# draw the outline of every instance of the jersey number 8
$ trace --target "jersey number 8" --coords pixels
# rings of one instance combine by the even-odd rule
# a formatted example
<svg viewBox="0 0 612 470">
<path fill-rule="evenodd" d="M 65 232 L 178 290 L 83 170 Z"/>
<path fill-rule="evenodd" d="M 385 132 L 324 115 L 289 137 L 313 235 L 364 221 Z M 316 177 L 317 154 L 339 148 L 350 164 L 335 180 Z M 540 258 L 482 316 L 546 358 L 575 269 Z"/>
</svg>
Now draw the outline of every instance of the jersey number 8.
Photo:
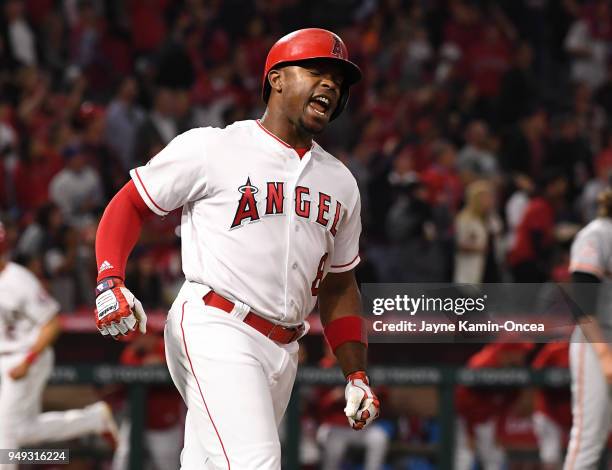
<svg viewBox="0 0 612 470">
<path fill-rule="evenodd" d="M 315 278 L 311 286 L 311 292 L 313 296 L 317 296 L 320 284 L 324 274 L 324 269 L 325 263 L 328 257 L 328 253 L 325 253 L 321 258 L 318 267 L 317 273 Z"/>
</svg>

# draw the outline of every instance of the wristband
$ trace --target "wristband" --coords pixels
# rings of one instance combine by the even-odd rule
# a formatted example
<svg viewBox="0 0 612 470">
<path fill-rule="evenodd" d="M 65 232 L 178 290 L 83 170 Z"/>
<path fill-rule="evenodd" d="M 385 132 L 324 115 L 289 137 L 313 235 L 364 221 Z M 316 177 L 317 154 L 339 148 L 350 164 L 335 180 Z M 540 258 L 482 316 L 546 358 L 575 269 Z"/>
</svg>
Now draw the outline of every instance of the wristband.
<svg viewBox="0 0 612 470">
<path fill-rule="evenodd" d="M 324 335 L 334 354 L 338 347 L 347 342 L 358 342 L 367 347 L 367 335 L 363 320 L 361 316 L 345 316 L 333 320 L 324 327 Z"/>
<path fill-rule="evenodd" d="M 114 277 L 109 277 L 101 279 L 96 286 L 95 293 L 96 297 L 106 291 L 111 289 L 115 287 L 124 286 L 123 282 L 120 278 Z"/>
<path fill-rule="evenodd" d="M 369 380 L 367 376 L 365 371 L 361 370 L 350 373 L 346 376 L 346 380 L 350 382 L 350 381 L 357 380 L 362 380 L 365 384 L 369 386 Z"/>
<path fill-rule="evenodd" d="M 36 360 L 39 355 L 39 353 L 32 351 L 30 351 L 27 355 L 25 359 L 25 362 L 30 365 Z"/>
</svg>

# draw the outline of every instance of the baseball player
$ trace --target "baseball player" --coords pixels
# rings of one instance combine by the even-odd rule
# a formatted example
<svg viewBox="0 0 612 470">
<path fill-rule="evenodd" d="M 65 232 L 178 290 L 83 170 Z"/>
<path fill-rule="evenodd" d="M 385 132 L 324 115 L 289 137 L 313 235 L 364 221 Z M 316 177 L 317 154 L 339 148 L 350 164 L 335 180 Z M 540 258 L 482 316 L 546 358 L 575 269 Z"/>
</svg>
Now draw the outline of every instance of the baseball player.
<svg viewBox="0 0 612 470">
<path fill-rule="evenodd" d="M 598 216 L 581 230 L 575 237 L 570 253 L 570 269 L 575 298 L 580 308 L 579 322 L 572 335 L 569 353 L 571 377 L 572 407 L 572 426 L 568 448 L 564 466 L 565 470 L 596 468 L 609 432 L 611 419 L 610 386 L 612 382 L 612 351 L 610 344 L 612 337 L 612 317 L 610 310 L 612 291 L 609 286 L 612 269 L 612 190 L 607 189 L 598 196 Z"/>
<path fill-rule="evenodd" d="M 497 434 L 498 424 L 519 399 L 521 392 L 514 387 L 482 387 L 461 385 L 456 388 L 455 397 L 457 412 L 454 464 L 454 470 L 467 470 L 472 469 L 476 458 L 480 459 L 481 467 L 486 470 L 499 470 L 505 467 L 506 461 L 506 455 L 505 451 L 498 441 Z M 467 368 L 474 369 L 501 367 L 514 367 L 524 365 L 527 354 L 534 348 L 532 343 L 493 343 L 485 346 L 470 358 L 467 364 Z"/>
<path fill-rule="evenodd" d="M 568 431 L 571 427 L 571 398 L 569 390 L 565 388 L 542 387 L 537 390 L 534 397 L 533 427 L 538 443 L 540 459 L 543 470 L 555 470 L 561 468 L 562 458 L 562 450 Z M 551 367 L 569 368 L 569 344 L 566 342 L 546 344 L 538 353 L 532 363 L 532 368 L 536 370 Z"/>
<path fill-rule="evenodd" d="M 318 302 L 325 335 L 347 379 L 345 413 L 352 428 L 361 430 L 379 415 L 379 401 L 370 388 L 366 371 L 366 338 L 354 268 L 359 263 L 360 199 L 357 184 L 347 168 L 312 140 L 345 109 L 350 87 L 360 79 L 360 69 L 348 60 L 347 48 L 337 34 L 317 28 L 298 30 L 280 39 L 269 51 L 263 76 L 263 99 L 268 106 L 261 120 L 240 121 L 223 128 L 195 128 L 175 138 L 146 165 L 130 171 L 131 180 L 110 202 L 99 224 L 96 242 L 98 273 L 96 320 L 100 333 L 114 337 L 147 327 L 143 307 L 122 282 L 126 261 L 139 236 L 143 219 L 151 213 L 161 216 L 182 207 L 181 234 L 183 270 L 186 280 L 169 312 L 165 333 L 167 362 L 172 377 L 188 408 L 181 462 L 181 469 L 280 469 L 280 445 L 277 428 L 288 403 L 297 368 L 298 339 L 309 330 L 304 320 Z"/>
<path fill-rule="evenodd" d="M 51 345 L 59 334 L 60 326 L 56 315 L 59 307 L 56 301 L 48 295 L 34 275 L 19 265 L 8 261 L 8 249 L 4 227 L 0 222 L 0 449 L 13 449 L 38 445 L 47 442 L 63 441 L 93 433 L 100 434 L 114 447 L 117 441 L 117 429 L 109 407 L 105 402 L 98 402 L 83 409 L 41 413 L 42 394 L 53 367 L 53 354 Z M 17 465 L 4 465 L 2 469 L 17 470 Z"/>
</svg>

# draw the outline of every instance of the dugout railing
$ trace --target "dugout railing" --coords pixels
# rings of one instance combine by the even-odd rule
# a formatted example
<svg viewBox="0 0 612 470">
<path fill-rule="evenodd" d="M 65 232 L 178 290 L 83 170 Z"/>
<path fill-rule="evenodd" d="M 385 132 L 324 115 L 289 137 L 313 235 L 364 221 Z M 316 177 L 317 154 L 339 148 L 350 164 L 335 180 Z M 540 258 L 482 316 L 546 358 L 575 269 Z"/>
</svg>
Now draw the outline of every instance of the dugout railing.
<svg viewBox="0 0 612 470">
<path fill-rule="evenodd" d="M 454 403 L 454 387 L 458 384 L 484 386 L 515 386 L 519 387 L 538 386 L 569 387 L 570 378 L 568 369 L 551 368 L 537 371 L 526 368 L 484 369 L 475 370 L 462 368 L 440 367 L 371 367 L 368 372 L 373 384 L 393 386 L 436 386 L 439 393 L 439 413 L 440 439 L 435 454 L 437 468 L 452 469 L 455 418 Z M 143 462 L 143 437 L 147 386 L 155 384 L 170 384 L 171 380 L 166 368 L 162 366 L 135 367 L 107 365 L 83 366 L 60 365 L 55 367 L 51 379 L 51 384 L 123 384 L 128 388 L 131 425 L 129 470 L 140 470 Z M 344 378 L 338 369 L 322 369 L 315 367 L 303 366 L 299 370 L 291 401 L 286 415 L 287 435 L 284 450 L 284 468 L 291 470 L 299 469 L 300 417 L 300 408 L 299 404 L 301 387 L 308 385 L 344 385 Z"/>
</svg>

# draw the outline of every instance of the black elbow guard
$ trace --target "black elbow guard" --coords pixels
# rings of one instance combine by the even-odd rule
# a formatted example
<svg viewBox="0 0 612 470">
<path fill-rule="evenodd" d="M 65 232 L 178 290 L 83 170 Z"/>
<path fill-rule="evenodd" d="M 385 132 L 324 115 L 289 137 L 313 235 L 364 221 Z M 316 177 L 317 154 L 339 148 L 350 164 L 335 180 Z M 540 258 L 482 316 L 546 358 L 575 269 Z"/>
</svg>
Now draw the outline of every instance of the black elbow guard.
<svg viewBox="0 0 612 470">
<path fill-rule="evenodd" d="M 572 308 L 573 312 L 576 317 L 583 317 L 589 315 L 594 315 L 597 305 L 601 281 L 598 277 L 591 273 L 581 272 L 573 272 L 571 277 L 572 279 L 572 296 L 577 308 Z"/>
</svg>

